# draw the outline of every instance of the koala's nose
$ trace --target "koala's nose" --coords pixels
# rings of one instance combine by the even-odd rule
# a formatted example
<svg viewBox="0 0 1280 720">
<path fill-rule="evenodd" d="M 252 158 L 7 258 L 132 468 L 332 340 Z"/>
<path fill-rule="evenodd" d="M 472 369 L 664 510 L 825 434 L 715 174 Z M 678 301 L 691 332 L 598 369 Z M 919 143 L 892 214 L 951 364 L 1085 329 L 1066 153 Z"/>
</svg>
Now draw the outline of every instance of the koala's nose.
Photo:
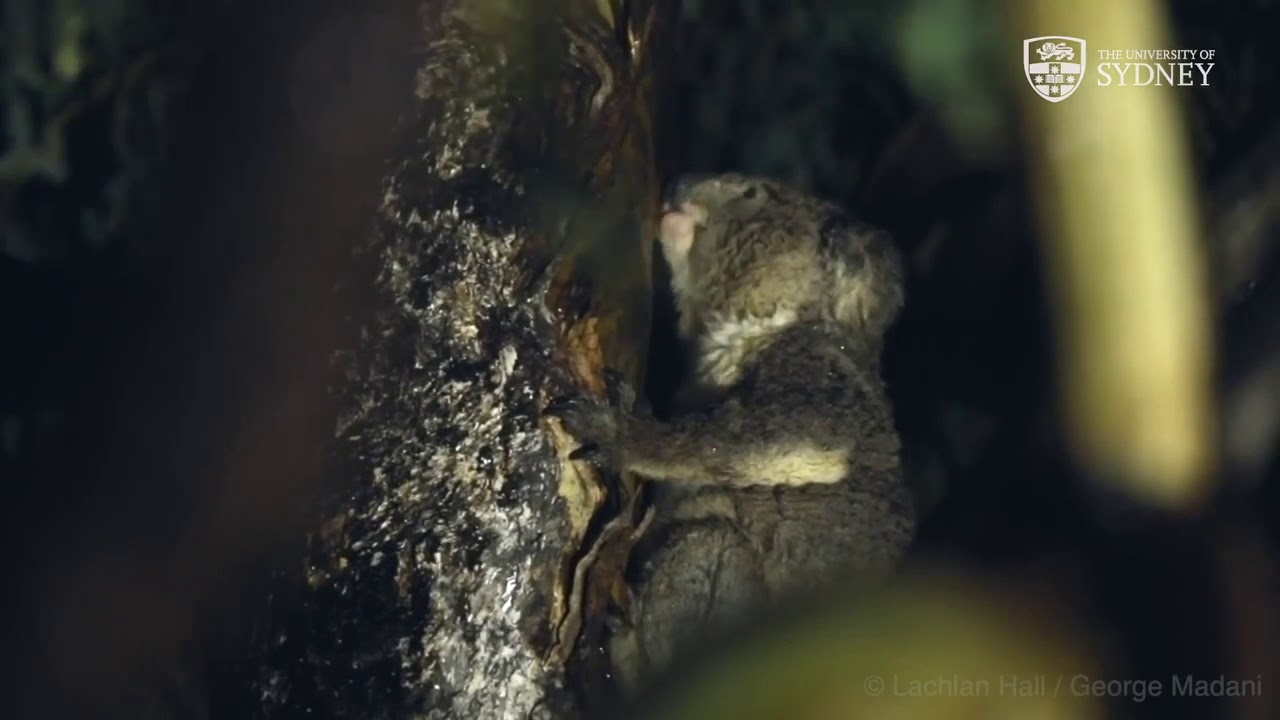
<svg viewBox="0 0 1280 720">
<path fill-rule="evenodd" d="M 714 177 L 710 174 L 687 174 L 679 177 L 669 183 L 663 196 L 663 211 L 677 208 L 687 200 L 692 189 L 697 185 Z"/>
</svg>

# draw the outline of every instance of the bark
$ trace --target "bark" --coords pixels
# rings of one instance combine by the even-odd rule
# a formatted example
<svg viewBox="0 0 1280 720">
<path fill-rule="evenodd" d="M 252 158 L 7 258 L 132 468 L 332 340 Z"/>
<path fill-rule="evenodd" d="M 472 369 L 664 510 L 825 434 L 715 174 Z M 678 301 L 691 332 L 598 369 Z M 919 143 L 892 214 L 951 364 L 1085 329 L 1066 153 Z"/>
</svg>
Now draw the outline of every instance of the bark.
<svg viewBox="0 0 1280 720">
<path fill-rule="evenodd" d="M 358 259 L 373 271 L 373 310 L 364 321 L 360 344 L 338 356 L 346 378 L 335 442 L 346 491 L 326 507 L 325 520 L 310 539 L 304 577 L 286 576 L 259 635 L 263 661 L 258 685 L 263 716 L 486 718 L 574 717 L 588 709 L 603 668 L 587 652 L 627 555 L 632 487 L 609 487 L 586 467 L 563 460 L 573 443 L 538 417 L 548 398 L 586 384 L 599 390 L 600 370 L 610 364 L 637 381 L 648 331 L 650 226 L 657 196 L 651 160 L 644 53 L 653 12 L 647 7 L 584 2 L 526 9 L 522 3 L 438 1 L 420 3 L 422 50 L 405 141 L 387 168 L 380 211 Z"/>
</svg>

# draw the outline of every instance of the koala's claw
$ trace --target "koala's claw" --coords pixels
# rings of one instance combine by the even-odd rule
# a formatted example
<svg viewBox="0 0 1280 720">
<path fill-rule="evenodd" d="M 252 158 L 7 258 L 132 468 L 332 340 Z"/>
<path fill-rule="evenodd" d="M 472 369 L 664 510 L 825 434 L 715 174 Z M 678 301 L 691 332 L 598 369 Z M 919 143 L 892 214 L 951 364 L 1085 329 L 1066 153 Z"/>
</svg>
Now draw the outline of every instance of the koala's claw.
<svg viewBox="0 0 1280 720">
<path fill-rule="evenodd" d="M 589 461 L 593 461 L 599 458 L 600 452 L 600 446 L 596 443 L 587 443 L 574 450 L 568 455 L 568 459 L 575 461 L 580 460 Z"/>
<path fill-rule="evenodd" d="M 555 399 L 544 408 L 541 415 L 559 418 L 567 432 L 579 441 L 580 446 L 568 455 L 570 460 L 583 460 L 602 467 L 608 468 L 616 465 L 618 428 L 620 411 L 591 396 L 569 396 Z"/>
<path fill-rule="evenodd" d="M 573 397 L 559 397 L 549 402 L 541 412 L 541 416 L 545 418 L 550 417 L 555 417 L 563 419 L 568 415 L 572 413 L 579 400 Z"/>
<path fill-rule="evenodd" d="M 610 403 L 619 409 L 629 410 L 633 407 L 636 399 L 636 394 L 634 390 L 621 373 L 611 368 L 606 368 L 603 373 L 604 380 Z"/>
<path fill-rule="evenodd" d="M 567 429 L 576 436 L 590 436 L 602 430 L 597 421 L 603 419 L 609 410 L 597 400 L 591 397 L 567 396 L 553 399 L 542 411 L 543 417 L 555 417 L 561 420 Z"/>
</svg>

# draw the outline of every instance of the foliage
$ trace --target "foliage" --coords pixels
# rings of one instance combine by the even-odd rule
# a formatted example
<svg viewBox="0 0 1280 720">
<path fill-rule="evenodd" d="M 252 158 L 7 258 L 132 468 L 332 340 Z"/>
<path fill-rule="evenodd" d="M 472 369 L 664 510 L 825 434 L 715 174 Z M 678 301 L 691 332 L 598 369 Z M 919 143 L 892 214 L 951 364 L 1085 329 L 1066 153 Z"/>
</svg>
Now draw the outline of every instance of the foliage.
<svg viewBox="0 0 1280 720">
<path fill-rule="evenodd" d="M 176 79 L 164 71 L 176 48 L 166 47 L 166 32 L 172 29 L 173 19 L 140 0 L 12 0 L 4 6 L 4 51 L 0 61 L 0 100 L 3 104 L 3 145 L 0 149 L 0 253 L 24 261 L 51 261 L 82 250 L 98 249 L 120 238 L 137 205 L 140 188 L 166 144 L 167 117 Z"/>
<path fill-rule="evenodd" d="M 865 173 L 867 161 L 909 110 L 909 103 L 898 90 L 890 68 L 894 44 L 883 29 L 891 25 L 897 4 L 890 2 L 778 2 L 755 0 L 733 3 L 698 1 L 683 4 L 681 67 L 672 72 L 667 101 L 674 107 L 687 106 L 688 124 L 670 132 L 668 153 L 683 154 L 669 164 L 699 170 L 739 170 L 771 175 L 842 198 L 852 197 Z"/>
</svg>

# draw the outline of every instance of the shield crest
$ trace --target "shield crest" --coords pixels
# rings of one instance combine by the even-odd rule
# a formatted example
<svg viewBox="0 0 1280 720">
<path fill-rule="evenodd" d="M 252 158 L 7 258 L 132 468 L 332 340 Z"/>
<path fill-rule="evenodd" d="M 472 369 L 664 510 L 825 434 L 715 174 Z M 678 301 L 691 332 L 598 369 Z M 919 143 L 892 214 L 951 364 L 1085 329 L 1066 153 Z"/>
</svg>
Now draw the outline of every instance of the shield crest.
<svg viewBox="0 0 1280 720">
<path fill-rule="evenodd" d="M 1029 83 L 1040 97 L 1051 102 L 1060 102 L 1073 94 L 1083 80 L 1086 64 L 1086 40 L 1063 36 L 1045 36 L 1024 40 L 1024 71 Z"/>
</svg>

